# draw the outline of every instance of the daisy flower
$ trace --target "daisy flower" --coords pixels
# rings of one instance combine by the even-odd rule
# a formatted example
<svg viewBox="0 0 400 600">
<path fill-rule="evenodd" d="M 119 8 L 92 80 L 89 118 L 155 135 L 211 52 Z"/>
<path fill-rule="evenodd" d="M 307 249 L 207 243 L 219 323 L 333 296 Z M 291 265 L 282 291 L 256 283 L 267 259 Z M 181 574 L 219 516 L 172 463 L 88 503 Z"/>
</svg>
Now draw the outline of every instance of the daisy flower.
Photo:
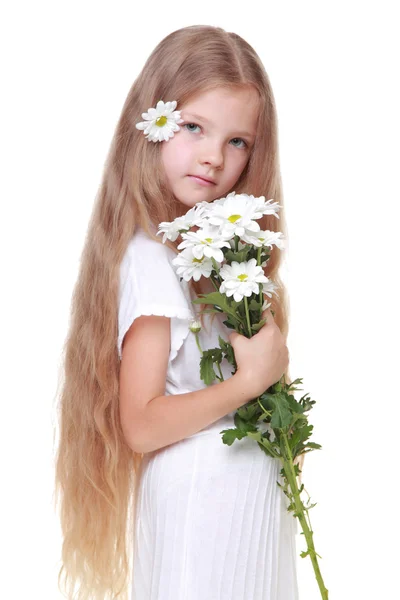
<svg viewBox="0 0 400 600">
<path fill-rule="evenodd" d="M 258 218 L 252 202 L 247 195 L 241 194 L 236 195 L 234 192 L 227 196 L 223 202 L 212 202 L 212 210 L 208 216 L 209 223 L 220 227 L 220 231 L 223 236 L 229 238 L 235 235 L 241 236 L 246 233 L 256 232 L 260 230 L 260 225 L 253 219 Z"/>
<path fill-rule="evenodd" d="M 277 202 L 273 202 L 273 198 L 266 201 L 264 196 L 260 196 L 259 198 L 253 198 L 253 205 L 256 212 L 260 214 L 259 218 L 264 215 L 273 215 L 279 219 L 280 218 L 277 213 L 281 207 Z"/>
<path fill-rule="evenodd" d="M 185 215 L 178 217 L 171 222 L 161 222 L 158 227 L 157 235 L 164 233 L 162 240 L 164 244 L 167 238 L 172 241 L 175 241 L 180 234 L 181 230 L 188 230 L 195 225 L 201 226 L 203 223 L 202 215 L 203 211 L 203 206 L 194 205 Z"/>
<path fill-rule="evenodd" d="M 281 249 L 285 247 L 283 236 L 282 232 L 276 232 L 268 230 L 264 231 L 261 230 L 251 235 L 245 234 L 242 236 L 242 240 L 248 244 L 251 244 L 258 248 L 262 246 L 265 247 L 272 247 L 274 245 Z"/>
<path fill-rule="evenodd" d="M 142 113 L 142 117 L 146 120 L 135 124 L 137 129 L 142 130 L 148 141 L 158 142 L 159 141 L 168 141 L 170 137 L 174 137 L 174 132 L 181 130 L 178 124 L 184 121 L 180 117 L 181 110 L 175 111 L 177 105 L 177 101 L 167 102 L 165 103 L 161 100 L 159 100 L 155 108 L 149 108 L 147 112 Z"/>
<path fill-rule="evenodd" d="M 223 280 L 220 286 L 220 292 L 225 293 L 227 297 L 233 296 L 235 302 L 240 302 L 244 296 L 249 297 L 254 293 L 257 294 L 260 292 L 260 283 L 265 285 L 269 282 L 268 278 L 264 275 L 262 267 L 257 265 L 256 258 L 251 259 L 240 263 L 236 261 L 232 261 L 231 265 L 224 264 L 219 273 L 220 276 Z"/>
<path fill-rule="evenodd" d="M 221 263 L 224 259 L 224 255 L 221 249 L 223 247 L 230 248 L 229 242 L 219 232 L 219 227 L 212 227 L 206 224 L 206 225 L 194 232 L 182 233 L 183 241 L 178 245 L 178 249 L 190 248 L 195 258 L 200 259 L 204 256 L 209 258 L 214 257 L 216 261 Z"/>
<path fill-rule="evenodd" d="M 267 281 L 263 283 L 263 290 L 262 288 L 263 294 L 264 294 L 271 298 L 273 292 L 274 294 L 277 287 L 270 279 L 266 278 L 268 280 Z M 264 306 L 261 310 L 265 310 Z"/>
<path fill-rule="evenodd" d="M 197 259 L 193 254 L 190 248 L 182 250 L 172 261 L 172 265 L 177 266 L 176 273 L 186 281 L 188 281 L 193 278 L 197 282 L 202 276 L 209 278 L 213 268 L 212 260 L 204 255 L 202 259 Z"/>
</svg>

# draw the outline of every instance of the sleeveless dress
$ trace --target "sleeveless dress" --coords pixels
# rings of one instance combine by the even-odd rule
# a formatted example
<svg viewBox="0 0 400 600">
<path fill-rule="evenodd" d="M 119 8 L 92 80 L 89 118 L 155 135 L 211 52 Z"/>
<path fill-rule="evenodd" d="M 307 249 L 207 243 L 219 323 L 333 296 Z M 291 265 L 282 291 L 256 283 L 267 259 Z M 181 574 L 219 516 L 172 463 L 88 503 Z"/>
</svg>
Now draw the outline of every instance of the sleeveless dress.
<svg viewBox="0 0 400 600">
<path fill-rule="evenodd" d="M 255 442 L 247 437 L 228 446 L 222 442 L 221 430 L 235 426 L 232 412 L 191 436 L 143 456 L 137 493 L 131 600 L 298 600 L 296 536 L 298 532 L 297 520 L 287 510 L 288 500 L 276 482 L 282 483 L 279 461 L 266 455 Z M 138 227 L 130 241 L 120 267 L 118 352 L 120 357 L 123 338 L 135 318 L 141 315 L 162 315 L 170 317 L 171 344 L 165 391 L 165 395 L 186 393 L 206 387 L 199 374 L 200 353 L 195 338 L 188 326 L 200 308 L 190 301 L 195 298 L 188 284 L 177 275 L 171 261 L 176 255 L 169 247 L 148 237 L 144 230 Z M 217 313 L 211 329 L 210 314 L 205 314 L 205 328 L 198 333 L 202 350 L 218 346 L 218 334 L 227 341 L 230 330 L 222 322 L 225 318 Z M 224 359 L 221 368 L 225 380 L 232 375 L 232 366 Z"/>
</svg>

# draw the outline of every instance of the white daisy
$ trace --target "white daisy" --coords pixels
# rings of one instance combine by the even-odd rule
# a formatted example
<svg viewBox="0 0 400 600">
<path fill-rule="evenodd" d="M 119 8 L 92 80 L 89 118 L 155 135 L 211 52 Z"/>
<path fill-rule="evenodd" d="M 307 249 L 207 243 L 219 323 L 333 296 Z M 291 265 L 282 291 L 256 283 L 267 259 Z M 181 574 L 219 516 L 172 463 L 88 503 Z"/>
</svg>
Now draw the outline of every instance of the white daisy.
<svg viewBox="0 0 400 600">
<path fill-rule="evenodd" d="M 224 259 L 224 255 L 221 249 L 222 247 L 230 248 L 229 242 L 219 232 L 219 227 L 212 227 L 206 224 L 206 225 L 194 232 L 182 233 L 183 241 L 178 245 L 178 249 L 190 248 L 195 258 L 200 259 L 204 256 L 209 258 L 214 257 L 220 264 Z"/>
<path fill-rule="evenodd" d="M 223 236 L 227 238 L 231 238 L 235 235 L 241 236 L 246 233 L 255 232 L 260 230 L 259 224 L 254 220 L 256 218 L 256 212 L 253 207 L 252 202 L 247 195 L 241 194 L 236 195 L 233 191 L 221 202 L 212 202 L 212 210 L 208 216 L 209 223 L 220 227 L 220 231 Z"/>
<path fill-rule="evenodd" d="M 233 261 L 230 265 L 224 264 L 219 273 L 223 280 L 220 289 L 220 293 L 225 293 L 227 297 L 233 296 L 234 300 L 238 302 L 242 300 L 244 296 L 249 297 L 254 293 L 257 294 L 261 291 L 259 284 L 267 284 L 269 280 L 264 274 L 261 266 L 258 266 L 255 258 L 242 262 Z"/>
<path fill-rule="evenodd" d="M 234 196 L 236 192 L 232 192 L 226 197 L 222 197 L 214 200 L 210 202 L 211 201 L 202 201 L 200 204 L 204 205 L 205 210 L 205 214 L 207 214 L 207 216 L 212 213 L 213 209 L 213 207 L 217 205 L 221 205 L 225 202 L 227 197 Z"/>
<path fill-rule="evenodd" d="M 164 233 L 163 240 L 162 240 L 164 244 L 167 238 L 172 241 L 175 241 L 180 234 L 181 230 L 188 230 L 195 225 L 200 226 L 203 224 L 203 220 L 202 215 L 203 209 L 201 206 L 195 205 L 187 213 L 182 216 L 178 217 L 171 222 L 161 222 L 158 227 L 157 235 Z"/>
<path fill-rule="evenodd" d="M 172 261 L 172 265 L 177 266 L 176 273 L 186 281 L 189 281 L 192 277 L 196 282 L 203 276 L 207 278 L 210 277 L 213 267 L 211 259 L 204 256 L 200 259 L 197 259 L 193 254 L 190 248 L 182 250 Z"/>
<path fill-rule="evenodd" d="M 136 128 L 143 131 L 148 140 L 153 142 L 164 141 L 168 141 L 170 137 L 174 137 L 174 132 L 181 130 L 178 124 L 184 121 L 180 117 L 181 110 L 175 111 L 177 105 L 176 101 L 168 102 L 164 103 L 162 100 L 159 100 L 155 108 L 149 108 L 147 112 L 142 113 L 142 117 L 146 120 L 135 124 Z"/>
<path fill-rule="evenodd" d="M 157 235 L 164 233 L 162 241 L 164 244 L 167 238 L 172 241 L 175 241 L 180 234 L 180 230 L 186 230 L 190 228 L 186 224 L 184 216 L 183 217 L 179 217 L 171 222 L 161 222 L 158 227 Z"/>
<path fill-rule="evenodd" d="M 252 208 L 254 212 L 254 219 L 258 219 L 262 218 L 263 214 L 262 209 L 265 203 L 265 196 L 255 197 L 254 195 L 243 193 L 237 195 L 246 199 L 249 204 L 251 204 Z M 228 195 L 235 195 L 236 193 L 235 191 Z"/>
<path fill-rule="evenodd" d="M 258 248 L 262 246 L 265 247 L 271 247 L 274 245 L 281 249 L 285 247 L 285 245 L 282 232 L 276 232 L 268 230 L 262 231 L 261 230 L 251 235 L 245 234 L 242 236 L 242 240 L 247 243 L 253 245 Z"/>
<path fill-rule="evenodd" d="M 260 196 L 259 198 L 254 198 L 253 201 L 254 210 L 261 215 L 257 218 L 260 218 L 264 215 L 272 214 L 279 219 L 280 218 L 277 213 L 281 207 L 277 202 L 273 202 L 273 198 L 266 201 L 264 196 Z"/>
<path fill-rule="evenodd" d="M 269 278 L 267 278 L 267 282 L 264 282 L 263 285 L 263 294 L 264 294 L 271 298 L 273 292 L 274 294 L 277 287 Z M 263 310 L 265 310 L 264 307 Z"/>
</svg>

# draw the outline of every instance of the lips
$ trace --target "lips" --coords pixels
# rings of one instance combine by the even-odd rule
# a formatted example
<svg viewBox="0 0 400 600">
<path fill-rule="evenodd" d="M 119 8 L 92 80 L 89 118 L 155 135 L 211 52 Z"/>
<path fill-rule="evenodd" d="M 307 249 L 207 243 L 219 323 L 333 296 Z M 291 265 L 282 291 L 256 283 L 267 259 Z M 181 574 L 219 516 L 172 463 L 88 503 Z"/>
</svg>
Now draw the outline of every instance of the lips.
<svg viewBox="0 0 400 600">
<path fill-rule="evenodd" d="M 210 183 L 215 184 L 215 181 L 213 179 L 207 178 L 203 176 L 197 175 L 190 175 L 191 177 L 195 177 L 203 180 Z"/>
</svg>

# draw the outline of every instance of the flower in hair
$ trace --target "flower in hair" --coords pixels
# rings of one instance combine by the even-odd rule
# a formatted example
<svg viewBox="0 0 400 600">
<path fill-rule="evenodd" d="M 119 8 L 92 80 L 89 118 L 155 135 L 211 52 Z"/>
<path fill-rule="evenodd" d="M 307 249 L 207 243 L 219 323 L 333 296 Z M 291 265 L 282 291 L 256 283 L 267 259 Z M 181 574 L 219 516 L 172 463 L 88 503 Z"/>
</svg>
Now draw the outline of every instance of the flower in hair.
<svg viewBox="0 0 400 600">
<path fill-rule="evenodd" d="M 174 132 L 181 130 L 178 124 L 184 121 L 180 117 L 180 110 L 175 110 L 177 103 L 176 101 L 172 101 L 164 103 L 162 100 L 159 100 L 155 108 L 149 108 L 147 112 L 141 114 L 145 121 L 136 124 L 137 129 L 142 130 L 148 141 L 158 142 L 159 141 L 168 141 L 170 137 L 174 137 Z"/>
</svg>

